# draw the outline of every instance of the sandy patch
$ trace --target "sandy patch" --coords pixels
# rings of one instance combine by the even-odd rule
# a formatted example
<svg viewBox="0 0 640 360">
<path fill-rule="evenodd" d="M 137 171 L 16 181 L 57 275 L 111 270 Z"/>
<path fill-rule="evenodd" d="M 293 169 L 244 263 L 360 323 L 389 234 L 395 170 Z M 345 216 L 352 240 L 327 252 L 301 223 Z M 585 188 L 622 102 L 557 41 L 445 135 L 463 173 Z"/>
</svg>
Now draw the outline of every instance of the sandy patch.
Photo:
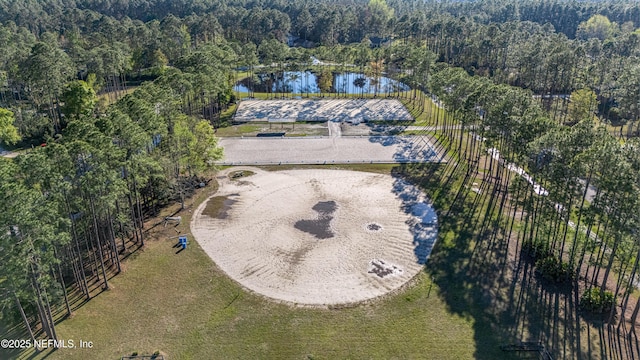
<svg viewBox="0 0 640 360">
<path fill-rule="evenodd" d="M 386 175 L 340 170 L 297 170 L 269 172 L 251 168 L 255 175 L 247 176 L 248 184 L 239 184 L 225 176 L 218 176 L 221 181 L 219 192 L 214 196 L 234 200 L 225 210 L 225 217 L 204 215 L 207 201 L 200 205 L 194 215 L 191 225 L 192 233 L 203 249 L 223 271 L 246 288 L 270 298 L 301 305 L 320 306 L 356 303 L 383 295 L 399 288 L 419 272 L 428 258 L 436 238 L 437 221 L 433 210 L 420 191 L 402 180 Z"/>
<path fill-rule="evenodd" d="M 401 102 L 394 99 L 328 99 L 324 100 L 248 100 L 240 102 L 233 121 L 242 122 L 261 121 L 259 122 L 276 121 L 338 121 L 356 123 L 371 121 L 410 121 L 414 119 Z"/>
<path fill-rule="evenodd" d="M 361 163 L 397 163 L 444 162 L 446 154 L 442 149 L 436 148 L 428 137 L 422 136 L 368 136 L 366 137 L 313 137 L 269 138 L 221 138 L 219 143 L 224 149 L 224 159 L 217 164 L 224 165 L 243 165 L 247 166 L 277 164 L 338 164 Z"/>
</svg>

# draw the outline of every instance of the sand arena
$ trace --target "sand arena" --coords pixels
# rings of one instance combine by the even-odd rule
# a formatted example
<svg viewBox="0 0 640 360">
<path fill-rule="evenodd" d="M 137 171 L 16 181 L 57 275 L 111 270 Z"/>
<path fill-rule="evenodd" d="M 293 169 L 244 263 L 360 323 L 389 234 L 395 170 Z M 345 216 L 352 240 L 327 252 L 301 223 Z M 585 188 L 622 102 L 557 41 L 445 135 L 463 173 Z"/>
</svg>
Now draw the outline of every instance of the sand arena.
<svg viewBox="0 0 640 360">
<path fill-rule="evenodd" d="M 357 303 L 378 297 L 400 288 L 422 270 L 436 239 L 437 219 L 432 207 L 417 188 L 400 179 L 385 175 L 354 171 L 313 169 L 269 172 L 255 168 L 235 168 L 222 171 L 218 177 L 220 190 L 196 209 L 191 225 L 192 234 L 204 250 L 225 273 L 247 289 L 273 299 L 304 306 L 325 306 Z M 251 171 L 250 176 L 232 177 L 243 170 Z"/>
</svg>

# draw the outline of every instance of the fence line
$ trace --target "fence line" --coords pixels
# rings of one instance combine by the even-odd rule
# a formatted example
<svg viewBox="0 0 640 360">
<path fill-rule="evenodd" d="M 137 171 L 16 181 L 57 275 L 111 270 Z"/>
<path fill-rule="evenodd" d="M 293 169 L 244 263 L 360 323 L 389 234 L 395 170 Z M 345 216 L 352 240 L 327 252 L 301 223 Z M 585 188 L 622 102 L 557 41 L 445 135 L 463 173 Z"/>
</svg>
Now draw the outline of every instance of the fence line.
<svg viewBox="0 0 640 360">
<path fill-rule="evenodd" d="M 299 161 L 295 160 L 289 161 L 229 161 L 215 162 L 214 164 L 218 166 L 235 166 L 270 165 L 344 165 L 351 164 L 349 165 L 358 164 L 392 164 L 425 163 L 446 163 L 447 161 L 443 158 L 431 160 L 419 159 L 404 159 L 384 160 L 313 160 L 305 161 L 303 160 Z"/>
</svg>

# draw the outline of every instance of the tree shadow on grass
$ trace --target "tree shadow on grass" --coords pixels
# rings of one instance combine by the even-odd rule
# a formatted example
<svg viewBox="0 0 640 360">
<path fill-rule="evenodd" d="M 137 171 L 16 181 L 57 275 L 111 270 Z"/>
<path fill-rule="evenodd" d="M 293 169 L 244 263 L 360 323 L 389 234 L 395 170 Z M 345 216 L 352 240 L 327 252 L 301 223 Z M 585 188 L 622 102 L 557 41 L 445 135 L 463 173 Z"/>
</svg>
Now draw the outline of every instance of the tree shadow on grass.
<svg viewBox="0 0 640 360">
<path fill-rule="evenodd" d="M 440 295 L 447 304 L 449 311 L 465 318 L 472 318 L 476 347 L 475 357 L 479 359 L 497 359 L 509 358 L 511 354 L 502 352 L 500 347 L 505 341 L 505 337 L 496 314 L 491 309 L 494 305 L 494 292 L 492 285 L 500 275 L 497 269 L 488 263 L 484 265 L 478 264 L 473 251 L 480 253 L 480 248 L 472 245 L 477 244 L 475 223 L 472 216 L 474 213 L 473 209 L 466 209 L 466 205 L 460 208 L 456 203 L 465 203 L 464 198 L 453 192 L 459 185 L 458 181 L 449 177 L 458 176 L 460 169 L 453 164 L 417 164 L 403 166 L 401 171 L 414 183 L 420 184 L 428 194 L 435 208 L 441 213 L 448 208 L 451 216 L 442 216 L 438 219 L 439 229 L 439 236 L 425 270 L 440 288 Z M 506 251 L 497 247 L 492 250 L 498 253 Z M 454 199 L 460 200 L 454 204 Z"/>
<path fill-rule="evenodd" d="M 421 185 L 442 215 L 439 219 L 439 236 L 425 270 L 440 288 L 440 295 L 451 312 L 473 320 L 476 350 L 475 357 L 479 359 L 508 359 L 531 355 L 535 358 L 585 359 L 599 358 L 608 359 L 638 359 L 638 338 L 625 327 L 587 316 L 579 307 L 580 291 L 573 284 L 554 284 L 542 279 L 536 272 L 535 263 L 520 254 L 518 233 L 508 232 L 510 220 L 499 215 L 509 208 L 507 185 L 490 176 L 482 184 L 480 193 L 468 190 L 476 179 L 463 165 L 445 164 L 402 165 L 401 172 L 414 183 Z M 537 345 L 545 350 L 540 352 L 506 351 L 502 349 L 524 349 L 523 343 Z"/>
<path fill-rule="evenodd" d="M 497 275 L 495 267 L 488 264 L 479 264 L 473 259 L 473 255 L 469 247 L 469 243 L 473 238 L 473 232 L 465 228 L 465 223 L 451 224 L 444 220 L 440 227 L 442 235 L 429 262 L 425 271 L 430 274 L 441 289 L 440 294 L 447 304 L 450 311 L 464 317 L 470 317 L 474 319 L 473 323 L 476 343 L 476 350 L 475 357 L 479 359 L 490 359 L 505 358 L 506 354 L 501 353 L 500 346 L 506 342 L 499 320 L 494 312 L 496 292 L 492 285 L 496 280 Z"/>
<path fill-rule="evenodd" d="M 556 359 L 640 359 L 640 350 L 637 336 L 619 321 L 620 313 L 617 319 L 609 319 L 609 314 L 591 314 L 581 309 L 579 300 L 583 290 L 578 285 L 578 281 L 559 283 L 554 283 L 542 278 L 536 270 L 534 261 L 526 255 L 520 255 L 514 266 L 512 280 L 509 290 L 503 323 L 510 325 L 508 330 L 514 337 L 523 334 L 539 339 Z"/>
<path fill-rule="evenodd" d="M 24 330 L 22 326 L 18 326 L 16 325 L 12 326 L 8 325 L 4 319 L 0 318 L 0 339 L 28 339 L 29 335 Z M 0 347 L 0 359 L 10 359 L 17 358 L 21 351 L 20 349 L 11 349 L 3 347 Z"/>
<path fill-rule="evenodd" d="M 508 242 L 500 238 L 499 221 L 492 210 L 500 205 L 496 197 L 472 195 L 466 189 L 474 179 L 464 167 L 451 164 L 434 164 L 406 165 L 404 171 L 414 183 L 419 183 L 429 195 L 435 207 L 442 214 L 447 213 L 438 219 L 440 235 L 425 269 L 440 288 L 440 294 L 451 312 L 473 320 L 476 349 L 474 356 L 479 359 L 498 359 L 519 358 L 519 353 L 502 351 L 501 346 L 530 340 L 517 338 L 510 333 L 508 324 L 514 317 L 504 312 L 505 304 L 504 289 L 508 288 L 508 277 L 504 275 L 508 264 Z"/>
<path fill-rule="evenodd" d="M 44 349 L 38 352 L 34 349 L 34 345 L 29 347 L 22 349 L 18 348 L 12 349 L 0 347 L 0 359 L 16 359 L 18 358 L 28 360 L 36 358 L 38 356 L 45 358 L 56 350 L 53 348 Z M 7 325 L 7 323 L 4 319 L 0 318 L 0 339 L 29 340 L 30 338 L 25 327 L 18 323 L 15 325 Z M 44 330 L 33 328 L 35 339 L 44 339 Z"/>
</svg>

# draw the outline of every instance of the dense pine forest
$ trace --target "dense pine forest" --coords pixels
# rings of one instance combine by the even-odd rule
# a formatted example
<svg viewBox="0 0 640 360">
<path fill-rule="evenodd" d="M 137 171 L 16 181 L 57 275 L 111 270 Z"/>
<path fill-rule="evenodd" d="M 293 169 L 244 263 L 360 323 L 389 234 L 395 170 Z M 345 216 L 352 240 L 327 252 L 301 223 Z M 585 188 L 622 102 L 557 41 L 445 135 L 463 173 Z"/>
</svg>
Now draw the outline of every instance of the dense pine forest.
<svg viewBox="0 0 640 360">
<path fill-rule="evenodd" d="M 374 95 L 402 98 L 415 114 L 428 117 L 442 146 L 446 147 L 462 172 L 462 187 L 482 182 L 481 190 L 490 192 L 497 211 L 488 215 L 489 232 L 516 246 L 518 254 L 528 258 L 549 287 L 568 286 L 584 314 L 597 314 L 618 333 L 635 334 L 639 313 L 640 247 L 640 4 L 636 1 L 419 1 L 399 0 L 244 1 L 196 0 L 0 0 L 0 147 L 19 149 L 18 157 L 0 160 L 0 227 L 0 306 L 3 322 L 21 324 L 32 338 L 57 338 L 53 312 L 71 314 L 70 296 L 92 297 L 109 287 L 109 279 L 121 271 L 121 261 L 145 245 L 145 221 L 169 203 L 182 202 L 206 181 L 203 176 L 222 155 L 215 136 L 216 129 L 227 125 L 225 115 L 238 99 L 232 90 L 239 76 L 254 82 L 258 71 L 277 77 L 288 71 L 338 72 L 354 66 L 373 77 L 385 75 L 409 85 L 413 89 Z M 335 97 L 347 95 L 331 92 L 331 79 L 320 88 Z M 312 63 L 312 57 L 333 64 L 324 68 Z M 293 97 L 284 91 L 267 97 Z M 294 38 L 306 46 L 287 46 Z M 456 209 L 439 209 L 445 214 Z"/>
</svg>

